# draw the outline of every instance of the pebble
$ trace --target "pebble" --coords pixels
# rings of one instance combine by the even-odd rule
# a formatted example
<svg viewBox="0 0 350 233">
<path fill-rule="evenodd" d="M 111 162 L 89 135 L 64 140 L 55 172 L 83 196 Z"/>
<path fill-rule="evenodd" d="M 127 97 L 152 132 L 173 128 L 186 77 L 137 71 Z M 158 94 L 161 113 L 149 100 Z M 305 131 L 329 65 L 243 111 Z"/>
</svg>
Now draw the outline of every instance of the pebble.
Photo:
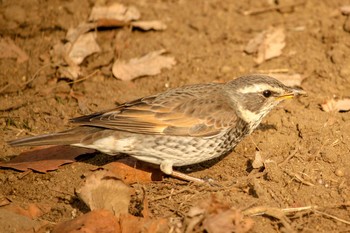
<svg viewBox="0 0 350 233">
<path fill-rule="evenodd" d="M 345 174 L 345 170 L 342 166 L 341 168 L 337 168 L 335 171 L 335 175 L 339 177 L 343 177 Z"/>
</svg>

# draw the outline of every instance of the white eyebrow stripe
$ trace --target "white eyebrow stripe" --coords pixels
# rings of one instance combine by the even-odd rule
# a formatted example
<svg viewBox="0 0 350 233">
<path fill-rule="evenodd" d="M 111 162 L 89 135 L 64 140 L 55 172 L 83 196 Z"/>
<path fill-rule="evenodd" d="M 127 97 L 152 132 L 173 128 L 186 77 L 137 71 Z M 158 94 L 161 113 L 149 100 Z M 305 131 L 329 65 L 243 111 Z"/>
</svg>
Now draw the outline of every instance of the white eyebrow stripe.
<svg viewBox="0 0 350 233">
<path fill-rule="evenodd" d="M 248 93 L 252 93 L 263 92 L 265 90 L 269 90 L 277 92 L 279 92 L 281 91 L 280 88 L 275 88 L 269 85 L 265 84 L 255 84 L 253 85 L 249 85 L 251 86 L 244 87 L 238 90 L 239 92 L 244 94 Z"/>
</svg>

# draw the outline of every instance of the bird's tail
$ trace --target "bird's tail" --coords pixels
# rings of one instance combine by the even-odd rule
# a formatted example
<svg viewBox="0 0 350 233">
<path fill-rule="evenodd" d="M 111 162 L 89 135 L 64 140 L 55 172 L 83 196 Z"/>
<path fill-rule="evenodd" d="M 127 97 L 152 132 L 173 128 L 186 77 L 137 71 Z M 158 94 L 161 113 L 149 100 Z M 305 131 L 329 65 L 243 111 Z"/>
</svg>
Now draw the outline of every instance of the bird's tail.
<svg viewBox="0 0 350 233">
<path fill-rule="evenodd" d="M 12 146 L 32 146 L 53 145 L 67 145 L 79 143 L 83 141 L 87 141 L 99 132 L 103 130 L 103 128 L 85 126 L 81 126 L 76 128 L 56 133 L 42 135 L 13 140 L 6 142 Z"/>
</svg>

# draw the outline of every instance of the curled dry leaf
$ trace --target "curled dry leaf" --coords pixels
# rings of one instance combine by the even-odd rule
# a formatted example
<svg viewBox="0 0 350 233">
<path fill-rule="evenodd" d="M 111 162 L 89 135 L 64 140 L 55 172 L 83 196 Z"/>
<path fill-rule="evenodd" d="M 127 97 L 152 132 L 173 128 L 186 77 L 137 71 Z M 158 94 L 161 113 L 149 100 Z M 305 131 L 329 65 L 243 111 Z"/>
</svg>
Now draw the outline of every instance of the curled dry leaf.
<svg viewBox="0 0 350 233">
<path fill-rule="evenodd" d="M 256 151 L 254 161 L 252 162 L 252 166 L 254 169 L 258 169 L 259 168 L 264 167 L 264 160 L 261 155 L 261 152 L 260 151 Z"/>
<path fill-rule="evenodd" d="M 146 31 L 151 30 L 165 30 L 167 28 L 166 24 L 158 20 L 154 20 L 152 21 L 139 21 L 131 22 L 131 24 L 132 26 Z"/>
<path fill-rule="evenodd" d="M 339 100 L 331 99 L 326 101 L 322 104 L 321 105 L 322 110 L 326 112 L 345 112 L 350 111 L 350 98 L 346 98 L 344 99 Z"/>
<path fill-rule="evenodd" d="M 114 3 L 109 6 L 94 6 L 89 17 L 90 22 L 91 21 L 95 21 L 109 19 L 127 22 L 134 20 L 138 20 L 141 16 L 141 15 L 137 8 L 133 6 L 131 6 L 127 7 L 122 4 L 118 3 Z"/>
<path fill-rule="evenodd" d="M 71 28 L 67 31 L 66 38 L 69 41 L 73 43 L 83 34 L 88 32 L 96 27 L 96 24 L 94 23 L 82 23 L 77 26 L 78 27 L 72 28 Z"/>
<path fill-rule="evenodd" d="M 254 38 L 249 41 L 245 49 L 244 50 L 246 53 L 251 54 L 255 53 L 258 55 L 255 59 L 255 61 L 259 64 L 263 63 L 263 62 L 272 58 L 280 56 L 282 54 L 282 50 L 285 46 L 286 45 L 285 40 L 285 36 L 284 29 L 280 27 L 277 28 L 271 27 L 270 28 L 264 31 L 259 34 Z"/>
<path fill-rule="evenodd" d="M 132 192 L 134 190 L 113 175 L 107 171 L 103 170 L 97 170 L 87 177 L 85 183 L 76 191 L 78 196 L 87 204 L 91 210 L 103 209 L 111 211 L 115 216 L 128 213 L 128 210 Z"/>
<path fill-rule="evenodd" d="M 0 59 L 3 58 L 13 58 L 17 59 L 17 63 L 22 63 L 28 60 L 29 58 L 27 54 L 14 43 L 14 41 L 9 38 L 0 38 Z"/>
<path fill-rule="evenodd" d="M 142 183 L 148 183 L 152 181 L 162 181 L 163 173 L 157 168 L 153 167 L 148 164 L 129 157 L 129 158 L 118 160 L 120 161 L 110 163 L 105 165 L 104 168 L 111 172 L 118 178 L 122 180 L 127 184 Z"/>
<path fill-rule="evenodd" d="M 99 46 L 96 41 L 96 33 L 94 32 L 90 32 L 81 35 L 72 43 L 68 53 L 69 58 L 76 64 L 78 65 L 82 63 L 85 58 L 90 55 L 97 52 L 100 52 L 101 50 Z"/>
<path fill-rule="evenodd" d="M 240 211 L 235 209 L 231 207 L 227 204 L 219 201 L 213 196 L 208 200 L 204 200 L 190 209 L 185 221 L 186 232 L 194 232 L 195 228 L 198 232 L 198 228 L 201 224 L 205 231 L 209 233 L 224 233 L 229 232 L 244 233 L 249 231 L 253 226 L 253 220 L 249 218 L 244 216 Z"/>
<path fill-rule="evenodd" d="M 170 68 L 176 64 L 175 58 L 161 55 L 167 51 L 163 49 L 162 50 L 154 51 L 149 53 L 144 56 L 137 58 L 133 58 L 128 62 L 117 60 L 113 65 L 112 71 L 114 76 L 122 80 L 127 81 L 134 79 L 138 77 L 150 75 L 155 75 L 160 73 L 162 68 Z"/>
</svg>

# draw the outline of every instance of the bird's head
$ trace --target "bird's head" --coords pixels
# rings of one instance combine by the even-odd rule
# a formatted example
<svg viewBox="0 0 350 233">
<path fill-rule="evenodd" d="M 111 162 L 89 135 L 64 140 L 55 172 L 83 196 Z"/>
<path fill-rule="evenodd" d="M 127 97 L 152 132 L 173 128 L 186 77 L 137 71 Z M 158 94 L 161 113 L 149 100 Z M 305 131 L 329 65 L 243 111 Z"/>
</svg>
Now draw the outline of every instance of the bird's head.
<svg viewBox="0 0 350 233">
<path fill-rule="evenodd" d="M 292 98 L 299 95 L 304 95 L 307 93 L 299 88 L 288 87 L 272 77 L 261 75 L 250 75 L 246 76 L 240 77 L 227 83 L 225 89 L 231 99 L 237 110 L 237 114 L 244 120 L 255 128 L 268 113 L 283 100 Z"/>
</svg>

